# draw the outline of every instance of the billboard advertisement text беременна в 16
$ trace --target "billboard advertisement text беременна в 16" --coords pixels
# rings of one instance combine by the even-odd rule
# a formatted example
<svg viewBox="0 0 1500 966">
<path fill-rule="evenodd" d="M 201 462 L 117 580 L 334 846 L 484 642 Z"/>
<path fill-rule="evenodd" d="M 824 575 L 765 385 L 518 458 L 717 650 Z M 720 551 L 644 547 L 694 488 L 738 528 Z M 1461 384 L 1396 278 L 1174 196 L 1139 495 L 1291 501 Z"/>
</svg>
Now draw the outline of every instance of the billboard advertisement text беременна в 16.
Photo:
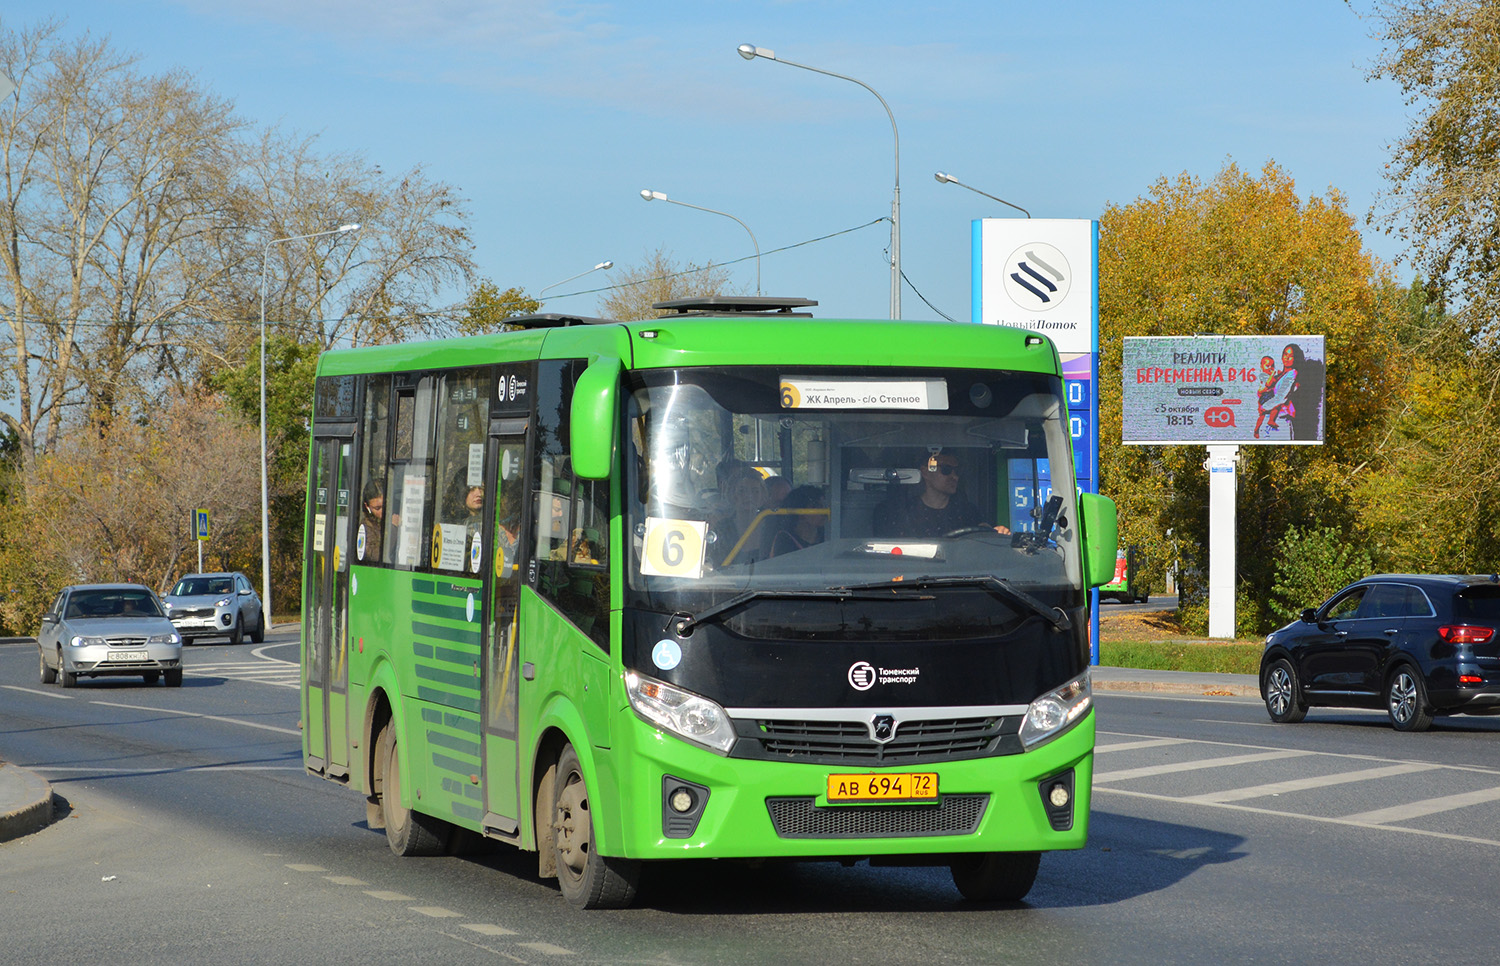
<svg viewBox="0 0 1500 966">
<path fill-rule="evenodd" d="M 1126 444 L 1322 444 L 1325 402 L 1325 360 L 1323 336 L 1257 336 L 1126 337 L 1123 341 L 1122 374 L 1122 442 Z"/>
</svg>

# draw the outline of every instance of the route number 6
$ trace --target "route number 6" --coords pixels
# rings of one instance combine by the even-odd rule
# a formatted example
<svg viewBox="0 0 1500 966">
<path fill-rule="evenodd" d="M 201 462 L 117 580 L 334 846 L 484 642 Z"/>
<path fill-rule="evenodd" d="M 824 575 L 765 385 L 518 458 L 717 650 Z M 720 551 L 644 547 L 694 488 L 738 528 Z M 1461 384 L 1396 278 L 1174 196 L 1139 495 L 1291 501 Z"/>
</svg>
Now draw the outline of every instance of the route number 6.
<svg viewBox="0 0 1500 966">
<path fill-rule="evenodd" d="M 707 526 L 707 522 L 648 517 L 642 550 L 641 573 L 647 575 L 698 578 L 702 576 Z"/>
</svg>

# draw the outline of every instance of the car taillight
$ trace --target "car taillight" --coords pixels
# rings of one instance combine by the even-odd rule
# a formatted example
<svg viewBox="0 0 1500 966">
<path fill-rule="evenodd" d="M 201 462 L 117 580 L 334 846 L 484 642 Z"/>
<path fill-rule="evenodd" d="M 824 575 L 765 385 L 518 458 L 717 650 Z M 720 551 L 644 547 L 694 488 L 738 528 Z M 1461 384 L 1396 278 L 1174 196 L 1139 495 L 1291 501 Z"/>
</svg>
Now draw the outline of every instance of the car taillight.
<svg viewBox="0 0 1500 966">
<path fill-rule="evenodd" d="M 1466 685 L 1478 685 L 1483 683 L 1483 678 L 1477 675 L 1461 674 L 1459 677 L 1459 683 L 1461 686 Z"/>
<path fill-rule="evenodd" d="M 1447 625 L 1438 627 L 1438 634 L 1445 642 L 1457 645 L 1483 643 L 1489 641 L 1495 633 L 1495 629 L 1491 627 L 1464 625 Z"/>
</svg>

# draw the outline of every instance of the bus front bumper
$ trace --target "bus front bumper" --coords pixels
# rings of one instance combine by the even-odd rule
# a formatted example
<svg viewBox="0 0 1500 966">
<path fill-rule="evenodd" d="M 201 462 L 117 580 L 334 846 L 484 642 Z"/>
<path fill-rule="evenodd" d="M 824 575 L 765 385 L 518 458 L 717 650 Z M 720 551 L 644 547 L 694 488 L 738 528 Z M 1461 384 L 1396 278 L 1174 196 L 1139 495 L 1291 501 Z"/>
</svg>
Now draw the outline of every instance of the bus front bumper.
<svg viewBox="0 0 1500 966">
<path fill-rule="evenodd" d="M 639 722 L 627 710 L 629 741 L 620 742 L 609 756 L 622 804 L 618 836 L 609 853 L 637 859 L 706 858 L 832 858 L 931 855 L 935 857 L 957 853 L 1080 849 L 1086 844 L 1096 722 L 1092 711 L 1066 733 L 1026 753 L 969 760 L 886 768 L 850 767 L 723 758 Z M 914 773 L 937 774 L 937 797 L 921 801 L 829 803 L 829 776 L 894 776 Z"/>
</svg>

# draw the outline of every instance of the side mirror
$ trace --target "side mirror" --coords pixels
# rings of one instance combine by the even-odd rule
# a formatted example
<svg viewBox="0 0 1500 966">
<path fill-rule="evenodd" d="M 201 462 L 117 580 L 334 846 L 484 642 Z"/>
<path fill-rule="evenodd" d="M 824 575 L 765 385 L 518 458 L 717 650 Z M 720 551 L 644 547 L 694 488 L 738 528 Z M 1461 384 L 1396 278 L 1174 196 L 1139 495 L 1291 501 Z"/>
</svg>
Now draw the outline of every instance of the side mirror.
<svg viewBox="0 0 1500 966">
<path fill-rule="evenodd" d="M 1306 608 L 1301 613 L 1300 617 L 1301 621 L 1308 623 L 1316 623 L 1316 611 L 1312 608 Z"/>
<path fill-rule="evenodd" d="M 575 385 L 570 416 L 572 470 L 580 477 L 588 479 L 607 479 L 612 468 L 617 434 L 619 382 L 623 366 L 617 357 L 600 357 L 586 368 Z"/>
<path fill-rule="evenodd" d="M 57 614 L 50 612 L 42 614 L 41 620 L 43 624 L 54 623 L 57 621 Z"/>
<path fill-rule="evenodd" d="M 1097 494 L 1084 493 L 1079 496 L 1079 512 L 1082 522 L 1084 581 L 1086 589 L 1097 587 L 1113 581 L 1118 547 L 1117 508 L 1112 500 Z"/>
</svg>

